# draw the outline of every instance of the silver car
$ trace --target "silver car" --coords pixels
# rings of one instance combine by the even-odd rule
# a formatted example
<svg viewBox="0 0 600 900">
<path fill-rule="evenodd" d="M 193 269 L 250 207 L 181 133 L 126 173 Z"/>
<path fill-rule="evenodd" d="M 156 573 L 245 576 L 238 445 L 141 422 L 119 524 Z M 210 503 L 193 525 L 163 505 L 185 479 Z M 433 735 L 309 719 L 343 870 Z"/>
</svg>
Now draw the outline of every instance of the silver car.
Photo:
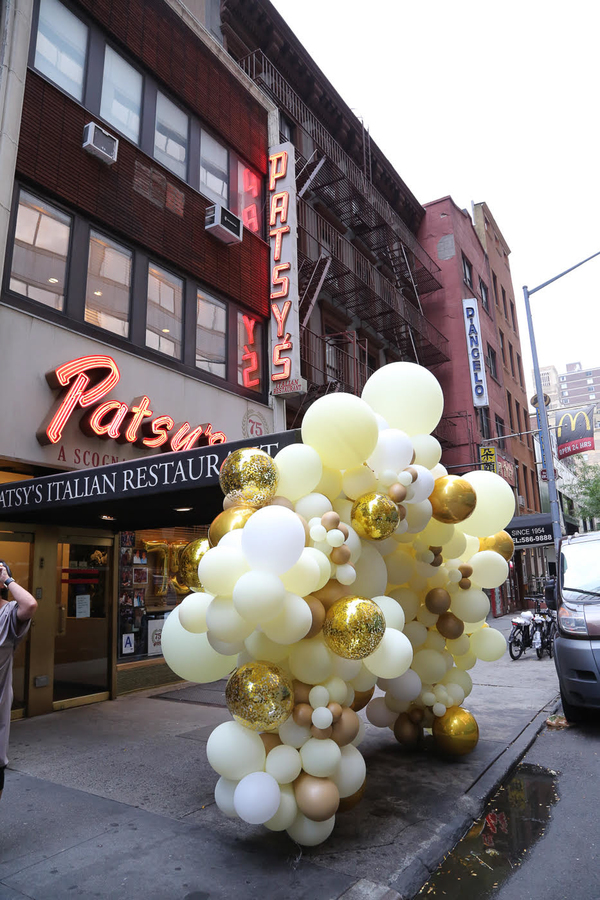
<svg viewBox="0 0 600 900">
<path fill-rule="evenodd" d="M 581 720 L 586 709 L 600 711 L 600 531 L 562 538 L 560 545 L 558 578 L 556 584 L 546 588 L 546 605 L 557 610 L 558 631 L 555 639 L 554 654 L 565 718 L 570 721 Z"/>
</svg>

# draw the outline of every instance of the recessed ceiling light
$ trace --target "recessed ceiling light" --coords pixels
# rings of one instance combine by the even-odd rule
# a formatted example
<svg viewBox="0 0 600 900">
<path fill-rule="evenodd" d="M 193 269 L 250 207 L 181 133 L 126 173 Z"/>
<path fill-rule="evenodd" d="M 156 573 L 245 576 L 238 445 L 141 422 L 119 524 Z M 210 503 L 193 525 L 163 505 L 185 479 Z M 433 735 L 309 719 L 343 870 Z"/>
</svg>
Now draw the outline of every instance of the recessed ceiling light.
<svg viewBox="0 0 600 900">
<path fill-rule="evenodd" d="M 181 512 L 185 512 L 192 511 L 193 509 L 193 507 L 183 507 L 179 508 L 174 508 L 174 511 Z"/>
<path fill-rule="evenodd" d="M 109 521 L 113 521 L 116 520 L 116 517 L 108 515 L 100 515 L 100 519 Z"/>
<path fill-rule="evenodd" d="M 162 333 L 170 333 L 170 330 L 167 328 L 163 328 L 162 331 Z"/>
<path fill-rule="evenodd" d="M 59 279 L 52 277 L 48 279 L 48 282 L 52 284 L 57 284 Z"/>
<path fill-rule="evenodd" d="M 96 291 L 94 291 L 94 295 L 97 296 L 102 296 L 102 291 L 98 290 Z"/>
</svg>

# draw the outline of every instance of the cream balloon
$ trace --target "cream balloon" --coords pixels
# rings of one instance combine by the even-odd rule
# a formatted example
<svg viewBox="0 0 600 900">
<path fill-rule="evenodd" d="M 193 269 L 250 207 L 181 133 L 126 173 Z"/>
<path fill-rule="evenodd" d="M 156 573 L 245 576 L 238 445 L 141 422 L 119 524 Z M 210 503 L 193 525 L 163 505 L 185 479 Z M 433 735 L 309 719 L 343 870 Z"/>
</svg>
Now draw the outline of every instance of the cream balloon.
<svg viewBox="0 0 600 900">
<path fill-rule="evenodd" d="M 341 759 L 341 755 L 340 748 L 336 742 L 329 738 L 325 739 L 320 739 L 312 738 L 300 747 L 300 755 L 303 769 L 309 774 L 318 777 L 328 777 L 334 772 Z"/>
<path fill-rule="evenodd" d="M 289 648 L 285 645 L 272 641 L 262 630 L 255 630 L 245 639 L 244 643 L 247 651 L 253 660 L 262 660 L 279 664 L 283 662 L 289 654 Z"/>
<path fill-rule="evenodd" d="M 300 773 L 302 766 L 300 755 L 297 749 L 286 744 L 282 744 L 273 748 L 267 755 L 265 767 L 265 771 L 274 777 L 280 785 L 290 783 L 296 779 Z"/>
<path fill-rule="evenodd" d="M 515 500 L 513 492 L 508 482 L 495 473 L 483 470 L 475 470 L 460 477 L 469 482 L 475 491 L 477 498 L 476 506 L 472 514 L 462 522 L 457 523 L 456 527 L 468 534 L 483 537 L 495 534 L 505 528 L 515 514 Z"/>
<path fill-rule="evenodd" d="M 321 569 L 319 564 L 308 549 L 310 548 L 304 548 L 297 562 L 289 569 L 285 572 L 281 574 L 281 579 L 286 589 L 295 593 L 302 597 L 306 596 L 316 590 L 318 590 L 318 586 L 321 579 Z M 329 567 L 331 570 L 331 563 Z"/>
<path fill-rule="evenodd" d="M 441 654 L 437 651 L 429 649 L 422 649 L 415 652 L 411 667 L 421 679 L 424 684 L 435 684 L 441 680 L 447 671 L 445 662 Z"/>
<path fill-rule="evenodd" d="M 232 596 L 234 607 L 240 615 L 249 622 L 256 623 L 268 621 L 276 616 L 280 610 L 286 590 L 282 581 L 275 573 L 260 571 L 249 571 L 242 575 L 235 584 Z"/>
<path fill-rule="evenodd" d="M 188 595 L 184 598 L 179 606 L 179 620 L 182 627 L 189 632 L 199 634 L 207 631 L 206 616 L 206 611 L 214 596 L 203 592 L 196 592 Z"/>
<path fill-rule="evenodd" d="M 477 588 L 470 588 L 466 590 L 459 590 L 455 593 L 451 595 L 451 610 L 457 617 L 465 622 L 477 622 L 485 618 L 489 612 L 490 608 L 489 600 L 483 591 Z"/>
<path fill-rule="evenodd" d="M 463 533 L 466 540 L 466 544 L 465 548 L 458 558 L 463 562 L 468 562 L 473 555 L 479 551 L 479 538 L 474 536 L 469 533 Z M 456 528 L 457 534 L 461 532 Z"/>
<path fill-rule="evenodd" d="M 272 505 L 257 510 L 246 522 L 242 532 L 242 550 L 250 566 L 255 569 L 273 572 L 279 575 L 291 568 L 299 559 L 305 544 L 306 536 L 302 522 L 295 513 L 285 507 Z M 209 551 L 201 561 L 201 565 L 212 551 Z"/>
<path fill-rule="evenodd" d="M 366 541 L 361 541 L 361 555 L 354 565 L 356 572 L 356 579 L 352 585 L 352 594 L 358 596 L 369 598 L 373 596 L 384 594 L 388 581 L 387 568 L 384 560 L 372 544 Z"/>
<path fill-rule="evenodd" d="M 498 587 L 504 583 L 508 577 L 509 570 L 508 562 L 497 552 L 490 550 L 486 550 L 475 553 L 468 562 L 473 567 L 473 572 L 470 578 L 473 582 L 483 588 L 491 589 Z"/>
<path fill-rule="evenodd" d="M 291 645 L 302 639 L 310 630 L 312 623 L 312 614 L 309 606 L 302 597 L 294 593 L 287 591 L 284 597 L 280 613 L 273 619 L 262 624 L 262 631 L 274 642 L 285 645 Z"/>
<path fill-rule="evenodd" d="M 385 562 L 387 569 L 389 583 L 395 585 L 402 585 L 408 582 L 414 573 L 414 559 L 403 545 L 395 543 L 397 547 L 395 551 L 385 557 Z"/>
<path fill-rule="evenodd" d="M 289 663 L 292 674 L 298 680 L 307 684 L 318 684 L 327 680 L 332 673 L 333 667 L 332 656 L 321 636 L 319 635 L 314 638 L 304 640 L 292 647 L 289 653 Z"/>
<path fill-rule="evenodd" d="M 398 677 L 408 670 L 413 659 L 413 648 L 405 634 L 393 628 L 387 627 L 382 639 L 374 652 L 363 660 L 365 667 L 379 677 L 392 679 Z"/>
<path fill-rule="evenodd" d="M 342 477 L 342 488 L 346 496 L 353 500 L 366 493 L 377 490 L 377 479 L 375 474 L 369 466 L 363 465 L 345 470 Z"/>
<path fill-rule="evenodd" d="M 318 453 L 324 465 L 331 468 L 346 469 L 359 465 L 368 458 L 376 446 L 379 432 L 376 419 L 370 406 L 359 398 L 351 394 L 336 392 L 322 397 L 313 403 L 305 413 L 301 429 L 303 443 L 313 447 Z"/>
<path fill-rule="evenodd" d="M 266 752 L 263 742 L 258 733 L 251 731 L 234 721 L 228 721 L 217 726 L 210 735 L 207 742 L 206 752 L 209 763 L 216 772 L 229 780 L 238 781 L 253 772 L 262 771 L 265 764 Z"/>
<path fill-rule="evenodd" d="M 331 577 L 332 566 L 327 556 L 321 551 L 313 547 L 305 547 L 301 554 L 314 560 L 317 564 L 319 571 L 319 575 L 316 587 L 312 588 L 312 592 L 320 590 L 325 586 Z M 306 597 L 306 594 L 301 595 Z"/>
<path fill-rule="evenodd" d="M 233 818 L 237 816 L 233 801 L 234 794 L 238 783 L 237 781 L 232 781 L 221 776 L 216 784 L 214 794 L 216 806 L 228 817 Z"/>
<path fill-rule="evenodd" d="M 314 490 L 321 480 L 323 473 L 323 465 L 320 457 L 316 450 L 306 444 L 299 443 L 289 445 L 278 452 L 274 458 L 279 475 L 277 494 L 290 500 L 295 501 Z"/>
<path fill-rule="evenodd" d="M 301 748 L 306 742 L 312 738 L 310 728 L 305 726 L 298 725 L 294 720 L 292 715 L 278 728 L 278 733 L 283 743 L 297 749 Z"/>
<path fill-rule="evenodd" d="M 358 791 L 364 782 L 366 775 L 366 763 L 360 751 L 351 744 L 341 748 L 341 758 L 336 768 L 331 777 L 339 790 L 341 798 L 350 796 Z"/>
<path fill-rule="evenodd" d="M 269 820 L 264 823 L 265 827 L 272 831 L 283 831 L 291 827 L 298 814 L 298 810 L 293 787 L 289 784 L 282 784 L 280 787 L 281 798 L 279 807 L 275 815 Z"/>
<path fill-rule="evenodd" d="M 470 694 L 473 686 L 473 683 L 471 678 L 467 671 L 451 668 L 441 680 L 443 684 L 449 685 L 453 683 L 460 685 L 464 692 L 465 697 Z"/>
<path fill-rule="evenodd" d="M 183 628 L 179 620 L 179 610 L 177 606 L 168 616 L 163 625 L 161 636 L 162 650 L 166 664 L 180 677 L 191 682 L 204 683 L 217 681 L 229 674 L 235 668 L 237 661 L 236 655 L 224 656 L 216 652 L 210 645 L 206 633 L 191 633 Z"/>
<path fill-rule="evenodd" d="M 418 435 L 413 435 L 412 440 L 415 456 L 414 463 L 421 465 L 430 470 L 434 469 L 441 459 L 442 449 L 438 440 L 430 434 L 422 434 Z"/>
<path fill-rule="evenodd" d="M 389 680 L 387 686 L 387 690 L 396 700 L 400 701 L 409 702 L 415 700 L 421 692 L 422 688 L 422 683 L 420 678 L 414 670 L 409 668 L 407 671 L 397 678 Z"/>
<path fill-rule="evenodd" d="M 478 659 L 488 662 L 492 662 L 501 658 L 504 654 L 506 650 L 506 640 L 502 634 L 496 629 L 492 628 L 483 628 L 472 634 L 470 641 L 472 653 L 476 655 Z"/>
<path fill-rule="evenodd" d="M 384 595 L 371 598 L 380 608 L 384 615 L 386 626 L 401 631 L 405 628 L 405 615 L 402 607 L 394 598 Z"/>
<path fill-rule="evenodd" d="M 406 517 L 405 521 L 408 527 L 407 529 L 409 534 L 416 534 L 422 531 L 431 519 L 432 513 L 432 506 L 429 500 L 425 499 L 417 503 L 411 503 L 406 506 Z"/>
<path fill-rule="evenodd" d="M 410 623 L 415 619 L 419 611 L 420 605 L 420 600 L 418 595 L 414 591 L 407 587 L 400 587 L 390 592 L 392 593 L 388 594 L 401 605 L 405 615 L 405 622 Z"/>
<path fill-rule="evenodd" d="M 317 822 L 309 819 L 299 811 L 291 826 L 286 829 L 288 834 L 294 841 L 302 846 L 316 846 L 324 842 L 330 835 L 333 830 L 335 823 L 335 815 L 325 821 Z"/>
<path fill-rule="evenodd" d="M 392 428 L 398 428 L 410 435 L 430 434 L 439 422 L 443 409 L 443 393 L 438 381 L 429 370 L 411 362 L 394 362 L 382 367 L 374 372 L 367 381 L 362 393 L 362 397 L 374 411 L 383 416 Z"/>
<path fill-rule="evenodd" d="M 389 470 L 397 474 L 410 465 L 413 454 L 413 445 L 411 440 L 405 432 L 397 428 L 389 428 L 380 431 L 376 447 L 367 461 L 369 467 L 379 475 Z"/>
<path fill-rule="evenodd" d="M 323 494 L 314 492 L 300 498 L 295 504 L 295 511 L 304 518 L 307 522 L 314 518 L 321 518 L 324 514 L 332 509 L 331 501 Z"/>
<path fill-rule="evenodd" d="M 198 577 L 207 592 L 216 595 L 230 596 L 237 581 L 249 568 L 248 562 L 239 548 L 232 546 L 216 546 L 205 553 L 198 566 Z M 252 518 L 258 513 L 254 513 Z"/>
<path fill-rule="evenodd" d="M 206 620 L 208 629 L 217 640 L 230 643 L 242 641 L 249 636 L 254 629 L 254 624 L 249 622 L 238 613 L 230 598 L 217 596 L 211 602 L 206 613 Z"/>
<path fill-rule="evenodd" d="M 467 538 L 465 534 L 455 529 L 454 526 L 448 526 L 453 528 L 453 534 L 448 543 L 444 543 L 443 548 L 443 553 L 445 558 L 450 559 L 458 558 L 464 553 L 467 548 Z"/>
</svg>

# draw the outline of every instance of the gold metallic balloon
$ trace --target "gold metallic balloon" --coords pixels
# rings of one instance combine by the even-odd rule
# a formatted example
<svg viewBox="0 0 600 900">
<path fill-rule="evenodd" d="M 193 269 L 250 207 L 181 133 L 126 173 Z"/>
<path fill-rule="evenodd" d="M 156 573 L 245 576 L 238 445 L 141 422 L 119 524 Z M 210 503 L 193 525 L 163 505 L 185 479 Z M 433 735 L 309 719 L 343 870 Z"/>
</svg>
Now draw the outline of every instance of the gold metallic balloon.
<svg viewBox="0 0 600 900">
<path fill-rule="evenodd" d="M 153 584 L 152 595 L 155 597 L 164 597 L 167 592 L 169 581 L 169 545 L 163 541 L 149 540 L 142 543 L 147 552 L 149 560 L 149 568 L 152 572 L 152 580 Z M 149 558 L 152 553 L 152 559 Z"/>
<path fill-rule="evenodd" d="M 432 505 L 432 512 L 433 518 L 446 524 L 455 524 L 468 518 L 474 510 L 476 505 L 476 494 L 469 482 L 455 475 L 449 475 L 436 479 L 433 491 L 429 498 Z"/>
<path fill-rule="evenodd" d="M 387 494 L 376 492 L 369 492 L 357 498 L 354 502 L 351 512 L 351 524 L 360 537 L 372 540 L 383 540 L 391 536 L 396 529 L 400 521 L 398 508 L 396 504 Z"/>
<path fill-rule="evenodd" d="M 340 657 L 351 659 L 362 659 L 373 653 L 382 639 L 386 628 L 385 618 L 380 608 L 372 600 L 356 596 L 347 596 L 338 600 L 328 609 L 322 631 L 327 646 Z"/>
<path fill-rule="evenodd" d="M 511 559 L 514 553 L 514 543 L 512 537 L 505 531 L 501 531 L 493 535 L 479 539 L 480 551 L 489 550 L 497 552 L 507 561 Z"/>
<path fill-rule="evenodd" d="M 275 497 L 278 481 L 278 471 L 274 461 L 268 454 L 257 448 L 240 448 L 229 455 L 224 461 L 220 470 L 219 479 L 221 488 L 226 497 L 238 503 L 252 506 L 257 508 L 269 503 Z"/>
<path fill-rule="evenodd" d="M 434 718 L 432 731 L 436 746 L 445 754 L 454 756 L 470 754 L 475 748 L 479 738 L 479 728 L 473 715 L 467 710 L 459 706 L 449 707 L 443 716 Z"/>
<path fill-rule="evenodd" d="M 250 516 L 256 512 L 256 507 L 236 505 L 231 507 L 217 515 L 209 528 L 208 539 L 210 547 L 217 546 L 222 537 L 231 531 L 238 529 L 243 528 Z"/>
<path fill-rule="evenodd" d="M 294 705 L 293 679 L 273 663 L 261 661 L 252 661 L 241 666 L 233 672 L 228 681 L 225 693 L 226 703 L 234 719 L 245 727 L 258 732 L 276 730 L 291 715 Z"/>
<path fill-rule="evenodd" d="M 206 552 L 210 549 L 208 539 L 204 538 L 200 538 L 191 542 L 184 547 L 179 558 L 179 570 L 178 581 L 188 587 L 190 591 L 203 591 L 203 587 L 198 577 L 198 566 L 200 561 Z"/>
<path fill-rule="evenodd" d="M 188 541 L 174 541 L 169 543 L 169 568 L 171 575 L 169 583 L 178 595 L 183 596 L 189 594 L 189 587 L 179 580 L 180 562 L 181 553 L 187 545 Z"/>
</svg>

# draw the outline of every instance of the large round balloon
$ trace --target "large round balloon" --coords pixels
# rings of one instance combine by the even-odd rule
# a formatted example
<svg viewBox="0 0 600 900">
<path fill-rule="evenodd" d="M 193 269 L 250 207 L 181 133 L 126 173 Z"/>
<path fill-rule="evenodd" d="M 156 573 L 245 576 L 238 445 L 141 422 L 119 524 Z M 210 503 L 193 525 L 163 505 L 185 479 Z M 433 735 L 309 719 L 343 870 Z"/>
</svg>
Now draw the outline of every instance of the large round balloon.
<svg viewBox="0 0 600 900">
<path fill-rule="evenodd" d="M 376 446 L 379 432 L 375 416 L 371 408 L 360 398 L 350 394 L 337 392 L 327 395 L 314 402 L 306 412 L 302 424 L 302 438 L 304 443 L 314 448 L 319 454 L 325 466 L 336 469 L 347 469 L 359 465 L 369 457 Z"/>
<path fill-rule="evenodd" d="M 433 518 L 440 522 L 451 525 L 471 517 L 476 506 L 477 496 L 471 484 L 463 478 L 455 475 L 448 475 L 435 480 L 433 491 L 429 497 L 432 507 Z"/>
<path fill-rule="evenodd" d="M 461 707 L 450 707 L 442 717 L 435 717 L 433 723 L 433 735 L 436 746 L 444 753 L 450 755 L 465 755 L 475 750 L 479 737 L 479 731 L 477 723 L 473 715 L 467 710 Z"/>
<path fill-rule="evenodd" d="M 443 393 L 438 381 L 429 370 L 411 362 L 394 362 L 382 367 L 373 373 L 367 381 L 362 393 L 363 400 L 386 420 L 390 427 L 403 430 L 409 435 L 428 434 L 432 432 L 440 420 L 443 409 Z"/>
<path fill-rule="evenodd" d="M 278 471 L 274 460 L 265 452 L 257 448 L 241 448 L 228 455 L 221 466 L 219 477 L 220 486 L 227 498 L 235 502 L 252 506 L 259 507 L 271 501 L 276 493 L 278 481 Z"/>
<path fill-rule="evenodd" d="M 480 551 L 490 550 L 500 554 L 506 561 L 510 561 L 514 553 L 514 543 L 510 534 L 503 530 L 491 536 L 480 538 Z"/>
<path fill-rule="evenodd" d="M 374 652 L 384 636 L 386 625 L 384 616 L 377 604 L 366 598 L 355 596 L 348 596 L 336 601 L 328 610 L 322 630 L 323 636 L 328 647 L 339 656 L 349 659 L 363 659 Z"/>
<path fill-rule="evenodd" d="M 273 663 L 252 661 L 241 666 L 230 677 L 226 686 L 225 697 L 227 705 L 235 720 L 245 727 L 255 731 L 271 731 L 277 729 L 291 714 L 294 704 L 294 694 L 292 678 Z"/>
<path fill-rule="evenodd" d="M 236 505 L 225 510 L 216 516 L 209 528 L 208 540 L 211 547 L 217 546 L 222 537 L 231 531 L 243 528 L 249 517 L 256 512 L 256 508 L 251 506 Z"/>
<path fill-rule="evenodd" d="M 210 548 L 209 542 L 207 538 L 199 538 L 187 544 L 182 551 L 179 558 L 179 570 L 178 581 L 186 586 L 192 591 L 203 591 L 203 587 L 198 576 L 198 566 L 203 556 Z"/>
<path fill-rule="evenodd" d="M 228 675 L 236 665 L 237 655 L 224 656 L 213 649 L 208 642 L 206 633 L 192 633 L 183 628 L 179 620 L 179 610 L 177 606 L 169 615 L 163 625 L 161 637 L 162 651 L 167 665 L 178 675 L 185 680 L 201 683 L 216 681 Z"/>
<path fill-rule="evenodd" d="M 477 505 L 475 510 L 464 523 L 459 523 L 456 527 L 468 534 L 483 537 L 495 534 L 506 527 L 515 513 L 515 498 L 511 487 L 504 479 L 495 473 L 483 470 L 476 470 L 463 475 L 462 478 L 470 483 L 477 495 Z"/>
<path fill-rule="evenodd" d="M 258 510 L 247 522 L 242 532 L 242 549 L 251 568 L 282 574 L 292 567 L 299 559 L 305 544 L 306 536 L 303 524 L 297 514 L 282 506 L 273 505 Z"/>
<path fill-rule="evenodd" d="M 377 492 L 370 492 L 357 498 L 352 506 L 351 521 L 353 527 L 360 537 L 379 541 L 391 536 L 397 528 L 399 521 L 399 513 L 397 505 L 385 494 Z"/>
<path fill-rule="evenodd" d="M 311 447 L 305 444 L 299 443 L 285 447 L 277 453 L 274 460 L 279 473 L 278 494 L 292 501 L 296 501 L 301 497 L 313 491 L 319 483 L 323 474 L 323 465 L 319 454 Z"/>
</svg>

